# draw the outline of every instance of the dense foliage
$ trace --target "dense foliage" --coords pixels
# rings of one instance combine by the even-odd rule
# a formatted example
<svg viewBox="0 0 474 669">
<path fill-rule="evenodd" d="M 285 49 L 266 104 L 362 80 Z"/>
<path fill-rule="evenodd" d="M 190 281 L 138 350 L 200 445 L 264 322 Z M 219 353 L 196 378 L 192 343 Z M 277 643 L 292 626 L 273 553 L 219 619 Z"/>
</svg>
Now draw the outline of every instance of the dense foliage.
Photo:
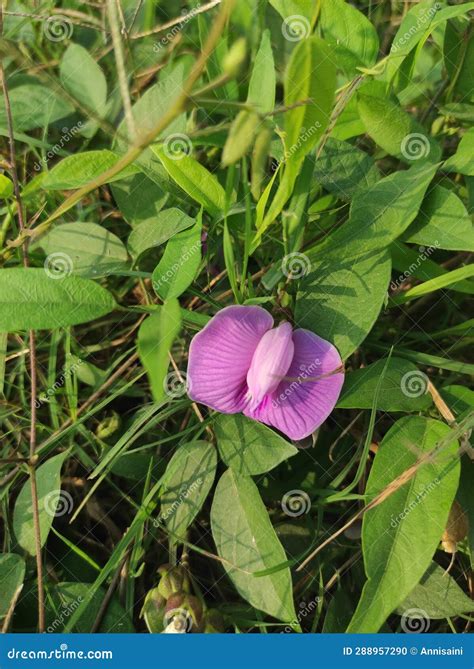
<svg viewBox="0 0 474 669">
<path fill-rule="evenodd" d="M 0 627 L 9 631 L 269 632 L 467 632 L 472 612 L 474 521 L 471 429 L 474 422 L 474 393 L 466 386 L 474 367 L 468 358 L 473 320 L 466 317 L 474 289 L 472 211 L 474 204 L 474 50 L 469 19 L 474 3 L 319 0 L 217 0 L 201 4 L 171 0 L 9 1 L 3 11 L 1 44 L 0 159 Z M 234 304 L 260 305 L 276 319 L 312 331 L 336 347 L 345 365 L 345 382 L 334 412 L 312 436 L 298 442 L 243 414 L 221 414 L 188 398 L 187 361 L 190 341 L 222 307 Z"/>
</svg>

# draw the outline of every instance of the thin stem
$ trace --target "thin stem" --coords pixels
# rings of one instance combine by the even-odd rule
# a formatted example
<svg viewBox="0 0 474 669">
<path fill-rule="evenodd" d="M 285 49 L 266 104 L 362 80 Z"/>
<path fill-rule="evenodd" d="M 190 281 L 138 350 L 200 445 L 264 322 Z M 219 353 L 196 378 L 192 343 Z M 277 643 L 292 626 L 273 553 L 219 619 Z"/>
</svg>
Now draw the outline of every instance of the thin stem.
<svg viewBox="0 0 474 669">
<path fill-rule="evenodd" d="M 33 231 L 26 231 L 20 234 L 17 239 L 9 243 L 9 249 L 2 254 L 4 258 L 8 257 L 12 249 L 22 244 L 28 236 L 41 234 L 47 230 L 51 223 L 68 211 L 85 196 L 109 181 L 137 159 L 141 154 L 171 122 L 185 110 L 189 97 L 196 82 L 201 75 L 211 54 L 220 38 L 232 8 L 236 0 L 227 0 L 224 4 L 216 20 L 213 24 L 207 40 L 188 77 L 180 92 L 168 109 L 151 130 L 138 137 L 135 144 L 110 168 L 106 170 L 67 198 L 48 218 Z"/>
<path fill-rule="evenodd" d="M 41 536 L 35 466 L 36 434 L 37 373 L 36 352 L 36 339 L 34 330 L 29 330 L 29 352 L 31 385 L 30 402 L 30 444 L 29 448 L 30 458 L 30 477 L 32 501 L 32 506 L 36 553 L 37 576 L 38 582 L 38 624 L 39 632 L 44 632 L 45 626 L 43 570 L 41 550 Z M 10 171 L 12 178 L 17 206 L 17 214 L 20 231 L 24 234 L 26 229 L 23 206 L 20 191 L 16 159 L 13 123 L 9 94 L 3 65 L 0 61 L 0 77 L 5 104 L 10 155 Z M 26 238 L 22 246 L 23 266 L 29 268 L 28 247 L 28 238 Z M 3 34 L 3 7 L 0 5 L 0 33 Z"/>
<path fill-rule="evenodd" d="M 119 19 L 117 5 L 118 0 L 107 0 L 107 10 L 113 45 L 115 58 L 120 91 L 124 108 L 125 118 L 127 126 L 129 138 L 134 141 L 136 136 L 136 132 L 126 72 L 124 55 L 119 24 Z"/>
</svg>

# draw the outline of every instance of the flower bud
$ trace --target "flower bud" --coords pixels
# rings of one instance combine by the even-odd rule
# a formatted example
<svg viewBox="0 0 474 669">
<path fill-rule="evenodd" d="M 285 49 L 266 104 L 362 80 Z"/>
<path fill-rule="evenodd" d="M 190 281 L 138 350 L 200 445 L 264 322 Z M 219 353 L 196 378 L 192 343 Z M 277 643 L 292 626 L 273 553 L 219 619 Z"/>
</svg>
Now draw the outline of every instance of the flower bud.
<svg viewBox="0 0 474 669">
<path fill-rule="evenodd" d="M 203 609 L 201 603 L 197 597 L 182 592 L 173 594 L 167 601 L 164 617 L 164 625 L 168 627 L 172 621 L 175 632 L 188 633 L 202 632 L 203 622 Z"/>
<path fill-rule="evenodd" d="M 175 593 L 182 592 L 188 593 L 190 590 L 190 586 L 188 577 L 184 568 L 178 565 L 177 566 L 163 565 L 158 568 L 158 572 L 161 577 L 158 587 L 159 592 L 166 600 Z"/>
<path fill-rule="evenodd" d="M 162 633 L 164 626 L 164 618 L 166 606 L 166 599 L 159 594 L 158 588 L 154 588 L 147 593 L 140 615 L 140 617 L 144 618 L 146 625 L 150 633 Z"/>
<path fill-rule="evenodd" d="M 236 77 L 246 58 L 246 42 L 243 37 L 238 39 L 233 43 L 223 60 L 222 66 L 224 73 L 232 77 Z"/>
</svg>

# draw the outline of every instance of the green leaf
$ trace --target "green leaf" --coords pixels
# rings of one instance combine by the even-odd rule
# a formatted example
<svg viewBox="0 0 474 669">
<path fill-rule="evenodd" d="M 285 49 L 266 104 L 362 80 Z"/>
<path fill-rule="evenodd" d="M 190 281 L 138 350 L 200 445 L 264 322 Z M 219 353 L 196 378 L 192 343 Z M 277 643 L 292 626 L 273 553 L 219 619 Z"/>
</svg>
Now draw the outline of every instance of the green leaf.
<svg viewBox="0 0 474 669">
<path fill-rule="evenodd" d="M 159 403 L 165 395 L 166 383 L 166 376 L 169 365 L 169 352 L 174 340 L 181 328 L 181 317 L 179 304 L 177 300 L 171 299 L 161 306 L 142 322 L 138 332 L 138 352 L 142 363 L 147 372 L 154 401 Z"/>
<path fill-rule="evenodd" d="M 470 128 L 462 137 L 455 154 L 448 159 L 443 165 L 443 170 L 450 172 L 458 172 L 463 175 L 474 176 L 474 128 Z"/>
<path fill-rule="evenodd" d="M 170 176 L 190 197 L 203 206 L 205 210 L 214 215 L 220 214 L 225 208 L 226 199 L 225 192 L 215 176 L 191 156 L 184 154 L 186 153 L 172 155 L 161 146 L 155 145 L 151 147 L 153 151 L 159 158 Z"/>
<path fill-rule="evenodd" d="M 427 195 L 422 204 L 419 214 L 403 236 L 404 241 L 430 246 L 435 246 L 447 250 L 464 251 L 474 251 L 474 226 L 462 201 L 454 192 L 440 186 L 435 186 Z"/>
<path fill-rule="evenodd" d="M 285 113 L 285 124 L 286 136 L 285 143 L 287 160 L 298 161 L 308 154 L 318 141 L 328 124 L 333 105 L 336 83 L 336 69 L 328 46 L 320 37 L 313 36 L 298 43 L 293 51 L 285 73 L 284 88 L 284 103 L 288 108 L 307 99 L 307 104 L 300 105 L 290 110 Z"/>
<path fill-rule="evenodd" d="M 225 464 L 238 474 L 253 475 L 261 474 L 272 470 L 282 462 L 297 454 L 298 450 L 275 432 L 264 425 L 239 414 L 231 415 L 219 414 L 215 422 L 215 432 L 220 455 Z"/>
<path fill-rule="evenodd" d="M 219 556 L 224 560 L 223 566 L 241 596 L 257 609 L 285 622 L 297 621 L 292 597 L 292 585 L 290 571 L 286 567 L 266 576 L 254 577 L 253 573 L 273 568 L 286 562 L 287 558 L 274 530 L 257 488 L 251 478 L 239 475 L 229 468 L 222 476 L 217 485 L 211 511 L 211 520 L 212 532 Z"/>
<path fill-rule="evenodd" d="M 363 254 L 371 254 L 386 247 L 404 232 L 417 215 L 427 189 L 436 171 L 436 166 L 428 164 L 412 166 L 409 170 L 394 172 L 373 185 L 357 191 L 352 201 L 349 220 L 332 234 L 327 236 L 326 240 L 316 248 L 319 255 L 329 248 L 331 252 L 346 257 L 359 257 Z"/>
<path fill-rule="evenodd" d="M 441 153 L 440 147 L 428 134 L 424 127 L 419 124 L 414 117 L 406 112 L 391 100 L 364 94 L 358 94 L 358 106 L 360 117 L 364 124 L 368 135 L 383 149 L 388 153 L 410 164 L 415 160 L 428 160 L 432 162 L 439 160 Z"/>
<path fill-rule="evenodd" d="M 101 118 L 106 113 L 107 83 L 102 69 L 86 49 L 78 44 L 71 43 L 65 51 L 60 64 L 60 78 L 63 86 L 81 105 Z"/>
<path fill-rule="evenodd" d="M 427 376 L 419 370 L 413 363 L 400 358 L 392 357 L 389 361 L 385 374 L 382 380 L 376 408 L 383 411 L 401 411 L 410 412 L 427 410 L 431 405 L 433 401 L 428 393 Z M 378 382 L 386 361 L 382 359 L 366 367 L 346 374 L 343 388 L 337 406 L 338 408 L 355 409 L 371 409 Z"/>
<path fill-rule="evenodd" d="M 217 453 L 214 445 L 204 441 L 196 441 L 179 446 L 168 465 L 163 480 L 164 489 L 161 495 L 161 509 L 160 518 L 164 520 L 173 538 L 184 538 L 186 530 L 191 524 L 201 509 L 213 484 L 217 465 Z"/>
<path fill-rule="evenodd" d="M 46 632 L 53 633 L 62 633 L 71 613 L 76 610 L 79 604 L 89 598 L 90 583 L 62 582 L 51 586 L 51 597 L 48 601 L 46 616 Z M 110 600 L 98 631 L 102 633 L 133 633 L 135 630 L 129 616 L 122 607 L 117 596 L 113 596 Z M 106 594 L 105 590 L 100 590 L 94 593 L 83 614 L 74 626 L 73 632 L 86 634 L 91 632 L 95 621 L 99 613 Z"/>
<path fill-rule="evenodd" d="M 10 89 L 9 94 L 13 125 L 16 132 L 31 130 L 37 128 L 43 128 L 71 114 L 74 110 L 71 104 L 60 97 L 52 89 L 31 80 L 31 83 L 22 84 Z M 0 125 L 3 129 L 8 128 L 4 100 L 1 95 L 0 100 Z"/>
<path fill-rule="evenodd" d="M 152 248 L 159 246 L 167 241 L 176 234 L 194 225 L 196 221 L 177 208 L 170 208 L 158 212 L 156 216 L 138 224 L 131 233 L 128 239 L 128 249 L 130 253 L 135 260 L 139 258 L 142 254 Z"/>
<path fill-rule="evenodd" d="M 411 8 L 404 17 L 393 40 L 386 68 L 386 76 L 388 81 L 392 80 L 404 62 L 405 58 L 417 47 L 421 48 L 435 28 L 451 18 L 467 13 L 474 9 L 474 2 L 445 7 L 437 0 L 423 0 Z"/>
<path fill-rule="evenodd" d="M 270 0 L 270 3 L 283 19 L 297 17 L 298 19 L 302 16 L 308 20 L 308 24 L 303 24 L 303 27 L 307 25 L 309 30 L 309 21 L 315 11 L 315 8 L 313 0 Z M 306 36 L 306 34 L 302 34 L 302 38 Z"/>
<path fill-rule="evenodd" d="M 22 557 L 16 554 L 10 553 L 5 553 L 0 555 L 0 622 L 8 613 L 11 605 L 17 595 L 18 591 L 22 588 L 25 574 L 25 563 Z"/>
<path fill-rule="evenodd" d="M 153 224 L 155 219 L 160 211 L 164 206 L 169 196 L 167 192 L 144 174 L 139 173 L 112 183 L 111 188 L 115 200 L 125 220 L 133 227 L 143 223 Z"/>
<path fill-rule="evenodd" d="M 60 257 L 50 257 L 46 269 L 32 268 L 10 268 L 0 270 L 0 331 L 7 331 L 53 329 L 87 322 L 99 318 L 115 309 L 116 304 L 112 295 L 104 288 L 91 280 L 80 277 L 64 275 L 70 271 L 70 257 L 63 253 Z"/>
<path fill-rule="evenodd" d="M 380 179 L 380 174 L 373 159 L 370 155 L 346 142 L 328 137 L 320 156 L 315 164 L 314 177 L 326 190 L 343 200 L 350 200 L 358 189 L 374 186 Z"/>
<path fill-rule="evenodd" d="M 378 35 L 373 25 L 359 10 L 343 0 L 331 0 L 331 2 L 323 2 L 321 6 L 321 26 L 324 38 L 334 51 L 337 61 L 348 75 L 356 74 L 359 66 L 371 67 L 375 64 L 379 47 Z"/>
<path fill-rule="evenodd" d="M 4 199 L 8 198 L 12 196 L 14 191 L 13 182 L 7 177 L 3 174 L 0 174 L 0 199 Z"/>
<path fill-rule="evenodd" d="M 201 261 L 201 245 L 202 221 L 201 216 L 192 227 L 177 234 L 169 240 L 163 255 L 152 276 L 153 287 L 157 295 L 164 300 L 179 297 L 189 286 L 193 281 Z"/>
<path fill-rule="evenodd" d="M 55 190 L 78 189 L 91 181 L 116 164 L 120 158 L 120 155 L 110 150 L 102 149 L 104 150 L 82 152 L 65 158 L 55 165 L 42 182 L 41 187 L 47 190 Z M 136 174 L 140 169 L 134 164 L 128 166 L 118 174 L 111 178 L 110 181 L 122 179 L 131 175 Z"/>
<path fill-rule="evenodd" d="M 474 276 L 474 265 L 470 264 L 456 269 L 417 285 L 400 294 L 390 297 L 390 302 L 397 305 L 402 304 L 414 298 L 419 297 L 443 288 L 448 288 Z"/>
<path fill-rule="evenodd" d="M 440 619 L 474 612 L 474 601 L 469 598 L 457 584 L 455 580 L 436 563 L 433 561 L 419 583 L 397 609 L 397 614 L 409 616 L 410 610 L 422 611 L 430 619 Z"/>
<path fill-rule="evenodd" d="M 62 452 L 48 460 L 37 468 L 36 477 L 41 546 L 45 545 L 57 510 L 63 511 L 69 507 L 69 512 L 72 508 L 72 500 L 69 494 L 61 491 L 61 479 L 60 475 L 62 466 L 69 452 Z M 36 549 L 33 516 L 31 489 L 30 480 L 26 480 L 16 500 L 13 515 L 13 529 L 19 545 L 31 555 L 36 555 Z"/>
<path fill-rule="evenodd" d="M 271 45 L 271 39 L 270 32 L 268 29 L 263 32 L 259 48 L 256 54 L 248 89 L 247 103 L 255 107 L 261 115 L 272 112 L 275 105 L 275 94 L 276 78 L 274 60 Z"/>
<path fill-rule="evenodd" d="M 80 222 L 74 222 L 56 226 L 40 239 L 39 244 L 46 254 L 66 254 L 70 259 L 72 273 L 82 276 L 92 278 L 114 273 L 127 268 L 128 264 L 128 255 L 124 245 L 117 236 L 101 226 L 94 223 Z"/>
<path fill-rule="evenodd" d="M 260 121 L 258 114 L 246 110 L 242 110 L 233 121 L 224 146 L 222 156 L 222 166 L 228 166 L 238 161 L 251 149 Z"/>
<path fill-rule="evenodd" d="M 348 628 L 349 633 L 370 633 L 377 632 L 386 619 L 403 601 L 418 583 L 429 566 L 441 538 L 458 485 L 460 469 L 457 451 L 458 445 L 449 427 L 438 421 L 421 417 L 405 417 L 395 423 L 381 442 L 367 482 L 366 493 L 369 501 L 384 490 L 399 476 L 415 464 L 420 456 L 432 453 L 432 457 L 417 467 L 416 473 L 387 498 L 364 514 L 362 533 L 362 542 L 365 570 L 368 579 L 363 589 L 359 604 Z M 434 451 L 439 444 L 443 446 Z"/>
<path fill-rule="evenodd" d="M 320 260 L 312 262 L 310 273 L 301 280 L 296 305 L 295 319 L 298 326 L 312 330 L 335 345 L 343 359 L 347 358 L 360 344 L 371 330 L 382 308 L 387 293 L 391 269 L 390 253 L 384 251 L 353 260 L 341 258 L 338 254 L 322 256 Z"/>
</svg>

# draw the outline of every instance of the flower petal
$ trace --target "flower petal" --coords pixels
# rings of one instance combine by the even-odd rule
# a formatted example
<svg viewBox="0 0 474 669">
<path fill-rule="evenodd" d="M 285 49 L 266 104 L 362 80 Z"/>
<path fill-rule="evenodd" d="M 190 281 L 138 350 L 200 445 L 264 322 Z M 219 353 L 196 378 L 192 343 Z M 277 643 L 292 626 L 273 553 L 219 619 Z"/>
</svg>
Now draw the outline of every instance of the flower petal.
<svg viewBox="0 0 474 669">
<path fill-rule="evenodd" d="M 247 389 L 246 377 L 255 351 L 261 338 L 273 326 L 273 317 L 264 309 L 257 306 L 231 306 L 220 310 L 192 340 L 189 352 L 188 373 L 189 397 L 195 401 L 206 405 L 223 413 L 235 413 L 241 411 L 246 403 L 245 396 Z"/>
<path fill-rule="evenodd" d="M 276 428 L 294 440 L 303 439 L 316 430 L 325 420 L 332 411 L 338 399 L 344 380 L 344 372 L 332 373 L 343 366 L 340 355 L 333 345 L 308 330 L 298 329 L 292 334 L 295 347 L 293 360 L 286 377 L 274 392 L 260 408 L 257 419 Z"/>
</svg>

